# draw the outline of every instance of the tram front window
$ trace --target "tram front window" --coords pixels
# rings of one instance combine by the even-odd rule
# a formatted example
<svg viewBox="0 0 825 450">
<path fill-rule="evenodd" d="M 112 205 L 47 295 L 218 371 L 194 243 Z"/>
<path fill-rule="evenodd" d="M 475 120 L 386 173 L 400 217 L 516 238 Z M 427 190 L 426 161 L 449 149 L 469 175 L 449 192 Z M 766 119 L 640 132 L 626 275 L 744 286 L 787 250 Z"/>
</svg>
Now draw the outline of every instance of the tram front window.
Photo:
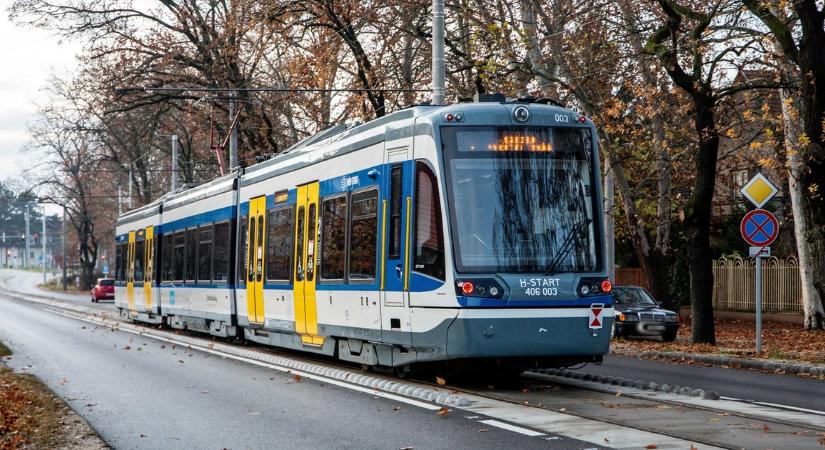
<svg viewBox="0 0 825 450">
<path fill-rule="evenodd" d="M 512 127 L 446 127 L 442 133 L 451 207 L 451 220 L 457 267 L 462 272 L 548 273 L 591 272 L 599 269 L 600 245 L 597 236 L 599 220 L 594 216 L 595 192 L 590 131 L 584 128 Z"/>
</svg>

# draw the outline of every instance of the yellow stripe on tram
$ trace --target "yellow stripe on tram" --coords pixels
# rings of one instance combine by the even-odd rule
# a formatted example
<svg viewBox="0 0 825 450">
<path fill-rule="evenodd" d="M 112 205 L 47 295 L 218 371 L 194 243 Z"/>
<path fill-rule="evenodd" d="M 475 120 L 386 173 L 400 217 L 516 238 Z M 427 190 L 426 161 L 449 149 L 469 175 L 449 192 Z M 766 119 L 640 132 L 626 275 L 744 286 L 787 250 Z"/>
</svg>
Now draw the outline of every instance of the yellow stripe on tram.
<svg viewBox="0 0 825 450">
<path fill-rule="evenodd" d="M 404 291 L 408 291 L 409 285 L 409 280 L 410 266 L 409 255 L 410 245 L 409 247 L 410 239 L 410 227 L 411 205 L 411 198 L 408 195 L 406 205 L 407 209 L 406 226 L 405 249 L 405 255 L 404 266 L 407 270 L 404 271 Z"/>
<path fill-rule="evenodd" d="M 381 255 L 381 274 L 380 289 L 382 292 L 385 288 L 385 277 L 386 255 L 386 243 L 387 239 L 386 232 L 386 225 L 387 219 L 386 215 L 387 205 L 387 200 L 383 200 L 382 213 L 382 230 L 381 234 L 382 238 Z"/>
</svg>

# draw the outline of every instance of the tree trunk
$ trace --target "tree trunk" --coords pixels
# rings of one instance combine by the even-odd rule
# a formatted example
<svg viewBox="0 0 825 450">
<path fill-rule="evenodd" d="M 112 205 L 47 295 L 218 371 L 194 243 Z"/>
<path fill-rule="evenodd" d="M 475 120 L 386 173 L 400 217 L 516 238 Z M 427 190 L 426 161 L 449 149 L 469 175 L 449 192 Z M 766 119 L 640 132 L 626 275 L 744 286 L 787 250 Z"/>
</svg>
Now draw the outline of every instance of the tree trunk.
<svg viewBox="0 0 825 450">
<path fill-rule="evenodd" d="M 693 191 L 688 202 L 684 225 L 688 244 L 688 255 L 691 290 L 690 294 L 692 313 L 692 342 L 697 343 L 707 343 L 715 345 L 715 329 L 712 304 L 713 278 L 710 245 L 710 221 L 717 166 L 719 138 L 715 129 L 714 98 L 696 92 L 692 95 L 695 108 L 694 123 L 699 141 L 699 147 L 695 159 L 696 176 L 694 182 Z"/>
</svg>

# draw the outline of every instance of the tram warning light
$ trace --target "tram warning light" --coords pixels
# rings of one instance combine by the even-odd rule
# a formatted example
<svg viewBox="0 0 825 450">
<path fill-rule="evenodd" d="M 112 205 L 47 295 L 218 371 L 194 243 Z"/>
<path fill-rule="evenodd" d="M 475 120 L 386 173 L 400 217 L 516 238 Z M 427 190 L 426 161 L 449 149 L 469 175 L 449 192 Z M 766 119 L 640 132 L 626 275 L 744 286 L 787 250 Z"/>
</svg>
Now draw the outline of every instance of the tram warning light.
<svg viewBox="0 0 825 450">
<path fill-rule="evenodd" d="M 601 284 L 601 288 L 603 292 L 607 293 L 611 292 L 612 288 L 612 283 L 608 280 L 604 280 Z"/>
<path fill-rule="evenodd" d="M 580 116 L 578 120 L 581 123 L 585 123 L 586 121 L 586 117 L 584 116 Z"/>
</svg>

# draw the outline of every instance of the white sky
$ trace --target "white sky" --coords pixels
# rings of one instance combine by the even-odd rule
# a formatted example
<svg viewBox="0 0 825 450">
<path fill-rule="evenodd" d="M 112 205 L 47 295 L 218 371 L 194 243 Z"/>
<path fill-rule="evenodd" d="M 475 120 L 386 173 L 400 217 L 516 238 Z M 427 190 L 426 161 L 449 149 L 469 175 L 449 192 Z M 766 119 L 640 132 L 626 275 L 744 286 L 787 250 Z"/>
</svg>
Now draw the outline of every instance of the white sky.
<svg viewBox="0 0 825 450">
<path fill-rule="evenodd" d="M 0 5 L 0 97 L 0 180 L 18 179 L 20 171 L 28 165 L 35 155 L 21 152 L 28 139 L 27 124 L 35 119 L 36 103 L 44 103 L 46 99 L 43 89 L 50 74 L 55 73 L 63 74 L 74 71 L 76 66 L 75 57 L 80 52 L 80 44 L 73 42 L 60 43 L 60 39 L 49 32 L 15 25 L 9 21 L 6 8 Z"/>
</svg>

